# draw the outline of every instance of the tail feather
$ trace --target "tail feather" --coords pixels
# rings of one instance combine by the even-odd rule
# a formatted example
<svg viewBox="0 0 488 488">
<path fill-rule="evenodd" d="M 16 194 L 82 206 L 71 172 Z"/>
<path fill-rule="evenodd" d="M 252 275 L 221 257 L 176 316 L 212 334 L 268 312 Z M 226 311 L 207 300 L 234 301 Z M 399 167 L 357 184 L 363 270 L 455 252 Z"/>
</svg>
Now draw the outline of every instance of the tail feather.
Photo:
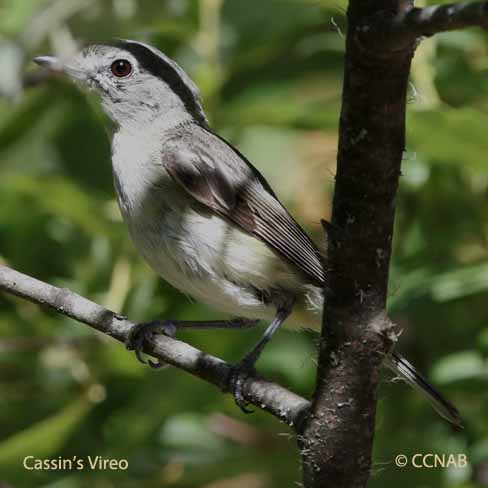
<svg viewBox="0 0 488 488">
<path fill-rule="evenodd" d="M 416 371 L 415 367 L 404 358 L 394 351 L 385 361 L 385 365 L 398 374 L 411 386 L 416 390 L 423 394 L 429 401 L 435 410 L 444 418 L 458 427 L 462 427 L 462 419 L 456 407 L 441 395 L 442 394 L 420 374 Z"/>
</svg>

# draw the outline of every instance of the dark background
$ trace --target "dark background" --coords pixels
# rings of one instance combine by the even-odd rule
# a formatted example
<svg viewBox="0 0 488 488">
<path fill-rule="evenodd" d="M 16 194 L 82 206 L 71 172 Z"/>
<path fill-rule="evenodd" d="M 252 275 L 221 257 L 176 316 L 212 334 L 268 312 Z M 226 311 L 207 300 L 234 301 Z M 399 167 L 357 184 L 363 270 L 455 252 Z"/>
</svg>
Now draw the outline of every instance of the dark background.
<svg viewBox="0 0 488 488">
<path fill-rule="evenodd" d="M 345 1 L 308 0 L 212 0 L 192 1 L 120 0 L 1 0 L 0 17 L 0 262 L 43 280 L 72 289 L 136 321 L 164 318 L 220 318 L 221 314 L 194 303 L 157 278 L 136 254 L 117 210 L 112 187 L 109 145 L 99 108 L 64 80 L 51 80 L 22 88 L 22 78 L 38 82 L 35 68 L 29 61 L 34 55 L 67 52 L 73 44 L 122 37 L 150 42 L 177 60 L 199 85 L 212 125 L 240 148 L 267 178 L 294 215 L 315 237 L 320 234 L 319 219 L 329 217 L 334 178 L 344 49 Z M 409 95 L 407 145 L 399 195 L 389 299 L 390 313 L 403 328 L 399 349 L 427 374 L 459 408 L 465 420 L 465 430 L 456 433 L 418 394 L 386 374 L 381 386 L 371 486 L 470 488 L 488 484 L 488 171 L 488 51 L 486 34 L 471 30 L 440 35 L 421 44 L 413 65 Z M 137 362 L 123 347 L 84 326 L 4 294 L 0 298 L 0 480 L 13 487 L 79 488 L 143 487 L 266 488 L 300 486 L 301 472 L 294 439 L 288 427 L 262 412 L 246 416 L 214 388 L 177 370 L 153 371 Z M 316 332 L 280 331 L 259 362 L 259 370 L 303 395 L 310 395 L 314 382 Z M 263 330 L 186 333 L 181 338 L 231 362 L 242 357 Z M 21 462 L 28 454 L 39 458 L 86 459 L 87 455 L 128 460 L 126 471 L 25 471 Z M 465 469 L 420 469 L 395 467 L 395 455 L 416 453 L 465 454 L 471 464 Z"/>
</svg>

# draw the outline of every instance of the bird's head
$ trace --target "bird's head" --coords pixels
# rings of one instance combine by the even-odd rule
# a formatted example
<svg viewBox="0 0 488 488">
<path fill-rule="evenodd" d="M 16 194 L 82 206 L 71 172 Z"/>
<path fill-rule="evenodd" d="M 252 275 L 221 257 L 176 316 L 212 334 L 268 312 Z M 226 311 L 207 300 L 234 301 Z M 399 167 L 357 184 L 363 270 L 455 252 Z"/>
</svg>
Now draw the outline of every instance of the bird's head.
<svg viewBox="0 0 488 488">
<path fill-rule="evenodd" d="M 51 56 L 41 56 L 34 59 L 36 63 L 52 71 L 63 73 L 75 81 L 100 94 L 103 108 L 110 118 L 119 126 L 130 124 L 142 124 L 163 117 L 172 117 L 176 121 L 187 118 L 192 118 L 202 123 L 206 122 L 205 116 L 200 101 L 198 88 L 184 71 L 172 60 L 157 49 L 137 41 L 122 40 L 109 44 L 90 44 L 65 62 Z"/>
</svg>

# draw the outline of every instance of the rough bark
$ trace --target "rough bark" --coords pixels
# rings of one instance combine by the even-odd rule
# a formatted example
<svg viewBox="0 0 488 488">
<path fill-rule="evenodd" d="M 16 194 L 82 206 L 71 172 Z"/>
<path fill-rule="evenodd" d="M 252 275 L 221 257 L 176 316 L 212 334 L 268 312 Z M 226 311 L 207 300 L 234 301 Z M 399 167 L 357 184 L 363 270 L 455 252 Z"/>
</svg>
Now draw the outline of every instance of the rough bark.
<svg viewBox="0 0 488 488">
<path fill-rule="evenodd" d="M 395 200 L 404 148 L 406 96 L 410 64 L 414 49 L 413 42 L 401 51 L 390 49 L 387 43 L 379 50 L 375 31 L 370 37 L 364 28 L 368 20 L 381 18 L 386 22 L 411 6 L 410 2 L 351 0 L 348 12 L 348 25 L 338 159 L 332 219 L 328 234 L 331 247 L 329 256 L 330 280 L 322 330 L 317 381 L 311 411 L 300 440 L 304 467 L 304 483 L 307 488 L 326 487 L 364 487 L 369 477 L 376 410 L 376 394 L 381 364 L 394 338 L 391 323 L 385 315 L 385 310 L 394 218 Z"/>
</svg>

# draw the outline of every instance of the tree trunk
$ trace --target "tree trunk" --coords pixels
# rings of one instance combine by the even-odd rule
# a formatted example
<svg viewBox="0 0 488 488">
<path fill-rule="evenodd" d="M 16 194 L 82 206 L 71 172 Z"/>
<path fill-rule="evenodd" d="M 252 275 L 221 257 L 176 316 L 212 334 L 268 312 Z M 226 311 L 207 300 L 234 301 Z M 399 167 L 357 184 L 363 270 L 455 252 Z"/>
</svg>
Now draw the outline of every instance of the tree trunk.
<svg viewBox="0 0 488 488">
<path fill-rule="evenodd" d="M 366 487 L 370 470 L 376 406 L 376 395 L 382 359 L 392 345 L 394 333 L 385 312 L 396 195 L 405 140 L 405 112 L 409 70 L 414 48 L 413 42 L 399 50 L 389 49 L 388 43 L 373 27 L 381 19 L 388 20 L 410 6 L 411 2 L 351 0 L 349 7 L 337 172 L 333 206 L 332 223 L 328 225 L 329 253 L 329 285 L 324 313 L 316 388 L 311 411 L 300 437 L 304 474 L 304 483 L 307 488 L 330 487 Z"/>
</svg>

